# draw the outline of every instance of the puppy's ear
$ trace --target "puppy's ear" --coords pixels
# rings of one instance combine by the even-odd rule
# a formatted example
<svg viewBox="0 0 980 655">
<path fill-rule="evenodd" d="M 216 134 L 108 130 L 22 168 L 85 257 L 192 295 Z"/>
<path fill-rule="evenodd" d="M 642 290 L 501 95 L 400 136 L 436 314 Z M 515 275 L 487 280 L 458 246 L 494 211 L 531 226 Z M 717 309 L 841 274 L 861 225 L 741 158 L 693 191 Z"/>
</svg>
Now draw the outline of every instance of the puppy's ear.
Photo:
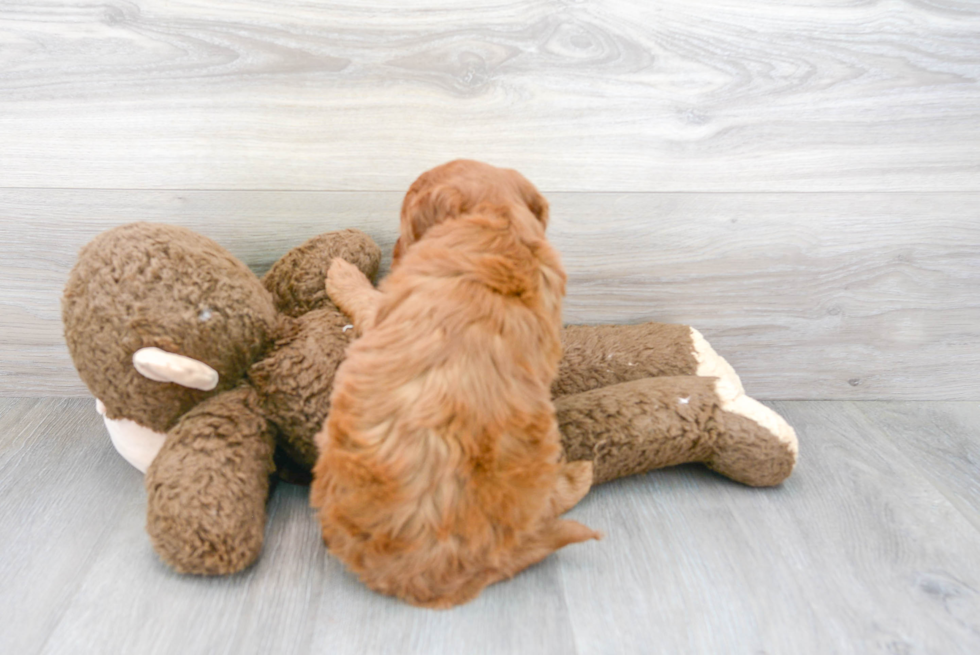
<svg viewBox="0 0 980 655">
<path fill-rule="evenodd" d="M 397 263 L 405 253 L 406 247 L 401 236 L 396 241 L 393 250 L 393 256 L 392 254 L 393 263 Z"/>
<path fill-rule="evenodd" d="M 532 186 L 533 193 L 526 198 L 527 205 L 532 212 L 541 222 L 544 227 L 547 227 L 550 216 L 550 209 L 548 201 Z"/>
<path fill-rule="evenodd" d="M 547 227 L 549 220 L 549 203 L 533 184 L 521 175 L 515 172 L 518 177 L 518 185 L 522 198 L 529 209 L 538 219 L 544 227 Z"/>
<path fill-rule="evenodd" d="M 417 241 L 432 227 L 447 220 L 455 219 L 465 210 L 463 194 L 455 188 L 446 185 L 430 183 L 425 175 L 416 181 L 409 190 L 402 205 L 401 216 L 401 233 L 394 250 L 393 258 L 396 262 L 413 243 Z"/>
</svg>

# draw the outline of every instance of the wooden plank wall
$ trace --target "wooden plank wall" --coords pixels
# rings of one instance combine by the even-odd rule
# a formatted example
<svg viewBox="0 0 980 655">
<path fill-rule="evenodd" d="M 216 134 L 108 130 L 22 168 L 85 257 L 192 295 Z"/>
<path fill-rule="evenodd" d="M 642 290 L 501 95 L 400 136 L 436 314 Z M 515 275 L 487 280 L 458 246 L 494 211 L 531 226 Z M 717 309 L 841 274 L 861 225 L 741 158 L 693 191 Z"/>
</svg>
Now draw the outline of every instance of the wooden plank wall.
<svg viewBox="0 0 980 655">
<path fill-rule="evenodd" d="M 751 394 L 767 399 L 980 399 L 980 5 L 966 0 L 917 2 L 680 0 L 491 2 L 451 0 L 427 2 L 321 4 L 292 0 L 74 1 L 5 2 L 0 9 L 0 395 L 84 395 L 61 340 L 58 296 L 78 248 L 102 229 L 137 219 L 186 225 L 215 238 L 260 272 L 288 248 L 321 231 L 358 225 L 390 248 L 402 193 L 420 171 L 453 157 L 472 157 L 520 169 L 552 199 L 552 235 L 570 272 L 568 322 L 668 321 L 695 324 L 740 371 Z"/>
</svg>

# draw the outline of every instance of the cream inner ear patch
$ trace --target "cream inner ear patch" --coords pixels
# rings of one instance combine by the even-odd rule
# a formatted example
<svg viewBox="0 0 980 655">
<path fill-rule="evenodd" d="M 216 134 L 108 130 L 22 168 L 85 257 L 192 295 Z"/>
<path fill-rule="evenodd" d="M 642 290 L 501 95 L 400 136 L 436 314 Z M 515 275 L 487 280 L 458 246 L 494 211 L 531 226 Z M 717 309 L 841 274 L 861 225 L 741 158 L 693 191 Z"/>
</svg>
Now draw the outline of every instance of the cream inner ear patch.
<svg viewBox="0 0 980 655">
<path fill-rule="evenodd" d="M 172 382 L 185 387 L 208 391 L 213 389 L 218 385 L 219 376 L 216 370 L 201 361 L 153 347 L 147 347 L 136 351 L 133 356 L 133 365 L 140 374 L 149 379 L 161 382 Z"/>
</svg>

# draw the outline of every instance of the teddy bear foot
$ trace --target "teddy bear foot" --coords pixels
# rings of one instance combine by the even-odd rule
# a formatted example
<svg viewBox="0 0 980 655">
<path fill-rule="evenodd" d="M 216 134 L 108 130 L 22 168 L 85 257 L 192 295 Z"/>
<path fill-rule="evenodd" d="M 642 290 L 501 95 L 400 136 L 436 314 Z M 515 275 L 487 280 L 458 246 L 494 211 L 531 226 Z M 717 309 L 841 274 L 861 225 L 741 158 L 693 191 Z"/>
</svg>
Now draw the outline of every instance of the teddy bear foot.
<svg viewBox="0 0 980 655">
<path fill-rule="evenodd" d="M 718 427 L 714 451 L 705 463 L 714 470 L 741 483 L 752 486 L 773 486 L 779 484 L 790 475 L 796 463 L 798 452 L 798 441 L 794 430 L 779 414 L 747 395 L 729 379 L 721 378 L 715 382 L 715 392 L 720 403 L 716 416 Z"/>
</svg>

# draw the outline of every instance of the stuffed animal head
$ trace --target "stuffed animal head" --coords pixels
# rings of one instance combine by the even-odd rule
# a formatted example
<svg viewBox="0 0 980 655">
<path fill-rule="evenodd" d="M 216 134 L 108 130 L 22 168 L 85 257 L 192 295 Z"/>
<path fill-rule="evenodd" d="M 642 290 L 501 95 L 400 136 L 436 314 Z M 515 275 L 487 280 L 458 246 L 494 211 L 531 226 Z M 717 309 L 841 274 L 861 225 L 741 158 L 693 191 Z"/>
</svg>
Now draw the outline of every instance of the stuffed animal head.
<svg viewBox="0 0 980 655">
<path fill-rule="evenodd" d="M 278 316 L 271 294 L 244 264 L 211 240 L 181 227 L 139 223 L 108 230 L 83 248 L 68 280 L 61 305 L 67 345 L 81 378 L 103 406 L 106 419 L 127 419 L 156 432 L 166 432 L 186 411 L 208 397 L 236 386 L 252 364 L 269 345 Z"/>
<path fill-rule="evenodd" d="M 265 413 L 279 426 L 285 452 L 309 469 L 316 454 L 312 439 L 328 409 L 333 376 L 351 336 L 345 332 L 347 319 L 328 298 L 324 283 L 331 260 L 338 256 L 354 264 L 370 279 L 377 274 L 382 252 L 369 236 L 354 228 L 321 234 L 290 250 L 259 280 L 245 265 L 211 240 L 180 227 L 139 223 L 108 230 L 83 248 L 66 286 L 62 307 L 67 345 L 80 376 L 95 396 L 115 448 L 133 465 L 145 473 L 177 421 L 200 402 L 246 383 L 254 385 Z"/>
</svg>

